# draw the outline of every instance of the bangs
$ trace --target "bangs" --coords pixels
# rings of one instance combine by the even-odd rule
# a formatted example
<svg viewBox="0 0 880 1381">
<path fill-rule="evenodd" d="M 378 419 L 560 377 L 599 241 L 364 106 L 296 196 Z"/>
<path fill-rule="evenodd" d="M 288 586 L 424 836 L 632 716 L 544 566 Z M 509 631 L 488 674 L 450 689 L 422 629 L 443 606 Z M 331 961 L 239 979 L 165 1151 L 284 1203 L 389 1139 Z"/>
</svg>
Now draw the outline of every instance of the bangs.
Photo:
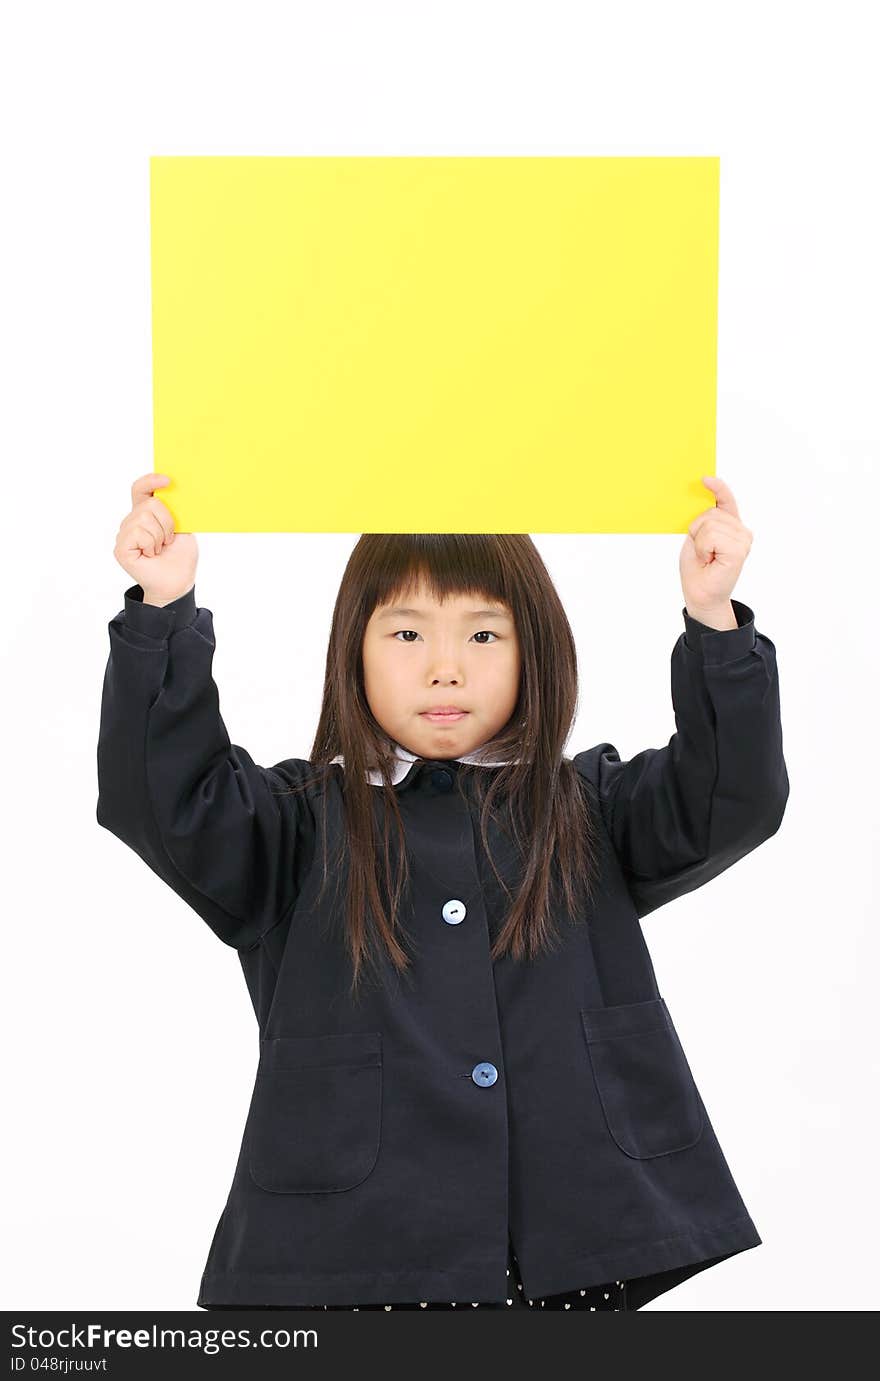
<svg viewBox="0 0 880 1381">
<path fill-rule="evenodd" d="M 367 618 L 376 607 L 404 599 L 420 587 L 442 604 L 449 595 L 483 595 L 512 607 L 512 592 L 506 570 L 503 536 L 476 534 L 369 534 L 362 537 L 364 564 L 363 596 Z"/>
</svg>

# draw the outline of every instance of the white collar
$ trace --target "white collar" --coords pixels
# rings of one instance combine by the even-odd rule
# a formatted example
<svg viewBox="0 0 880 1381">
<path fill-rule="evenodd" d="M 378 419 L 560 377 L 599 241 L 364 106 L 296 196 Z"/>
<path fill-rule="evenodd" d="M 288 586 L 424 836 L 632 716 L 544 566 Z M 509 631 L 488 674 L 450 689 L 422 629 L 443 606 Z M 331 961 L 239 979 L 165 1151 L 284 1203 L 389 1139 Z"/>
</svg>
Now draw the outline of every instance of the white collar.
<svg viewBox="0 0 880 1381">
<path fill-rule="evenodd" d="M 398 743 L 394 744 L 395 761 L 392 773 L 392 785 L 395 785 L 405 777 L 413 762 L 418 760 L 417 756 Z M 479 761 L 480 746 L 455 760 L 461 762 L 475 762 Z M 382 778 L 378 769 L 368 771 L 368 779 L 372 785 L 382 786 Z M 482 760 L 479 765 L 486 766 L 501 766 L 506 764 L 502 761 L 490 761 Z M 344 765 L 344 755 L 338 754 L 331 761 Z"/>
</svg>

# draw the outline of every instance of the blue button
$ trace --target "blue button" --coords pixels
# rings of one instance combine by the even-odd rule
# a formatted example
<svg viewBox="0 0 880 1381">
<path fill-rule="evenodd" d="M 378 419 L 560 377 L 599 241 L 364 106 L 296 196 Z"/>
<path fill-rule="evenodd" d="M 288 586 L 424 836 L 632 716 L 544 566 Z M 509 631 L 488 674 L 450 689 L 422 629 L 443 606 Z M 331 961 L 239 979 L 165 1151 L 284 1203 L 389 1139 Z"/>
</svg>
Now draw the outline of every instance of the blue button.
<svg viewBox="0 0 880 1381">
<path fill-rule="evenodd" d="M 443 768 L 437 768 L 432 771 L 431 776 L 431 782 L 435 789 L 442 792 L 447 792 L 451 790 L 453 784 L 451 772 L 447 769 Z"/>
<path fill-rule="evenodd" d="M 498 1072 L 496 1068 L 493 1064 L 486 1062 L 481 1062 L 475 1066 L 472 1072 L 472 1080 L 477 1084 L 481 1086 L 489 1086 L 495 1083 L 498 1077 Z"/>
</svg>

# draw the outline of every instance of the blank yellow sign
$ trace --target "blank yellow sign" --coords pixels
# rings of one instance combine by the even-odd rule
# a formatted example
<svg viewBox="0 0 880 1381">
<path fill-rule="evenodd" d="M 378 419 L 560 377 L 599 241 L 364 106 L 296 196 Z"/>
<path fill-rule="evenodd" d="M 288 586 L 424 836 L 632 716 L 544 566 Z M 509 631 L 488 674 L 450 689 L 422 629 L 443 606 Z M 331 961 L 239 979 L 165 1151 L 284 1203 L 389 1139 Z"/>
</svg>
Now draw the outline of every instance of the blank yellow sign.
<svg viewBox="0 0 880 1381">
<path fill-rule="evenodd" d="M 715 473 L 719 159 L 702 157 L 154 157 L 151 161 L 154 468 L 173 480 L 162 492 L 180 531 L 681 532 L 712 501 L 699 477 Z"/>
</svg>

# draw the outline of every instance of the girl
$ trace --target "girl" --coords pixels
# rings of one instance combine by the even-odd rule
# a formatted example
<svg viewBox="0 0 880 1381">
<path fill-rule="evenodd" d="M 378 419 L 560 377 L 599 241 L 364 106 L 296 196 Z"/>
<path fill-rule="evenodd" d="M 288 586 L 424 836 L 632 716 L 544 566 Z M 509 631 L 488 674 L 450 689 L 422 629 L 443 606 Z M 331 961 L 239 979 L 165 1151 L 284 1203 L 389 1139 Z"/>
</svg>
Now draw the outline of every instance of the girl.
<svg viewBox="0 0 880 1381">
<path fill-rule="evenodd" d="M 125 842 L 238 954 L 258 1021 L 256 1080 L 231 1189 L 212 1241 L 197 1302 L 202 1307 L 636 1309 L 693 1274 L 762 1241 L 728 1169 L 657 981 L 639 922 L 647 913 L 715 877 L 778 830 L 790 789 L 783 755 L 775 648 L 732 592 L 752 542 L 726 483 L 706 477 L 718 501 L 693 521 L 680 554 L 684 631 L 672 647 L 671 678 L 676 734 L 624 762 L 610 742 L 564 757 L 577 702 L 576 652 L 568 620 L 535 546 L 526 535 L 363 535 L 351 554 L 334 608 L 321 715 L 310 756 L 263 768 L 228 738 L 212 676 L 213 614 L 195 603 L 196 537 L 174 533 L 171 513 L 155 492 L 168 478 L 153 474 L 138 479 L 113 553 L 134 583 L 111 625 L 98 748 L 98 822 Z"/>
</svg>

